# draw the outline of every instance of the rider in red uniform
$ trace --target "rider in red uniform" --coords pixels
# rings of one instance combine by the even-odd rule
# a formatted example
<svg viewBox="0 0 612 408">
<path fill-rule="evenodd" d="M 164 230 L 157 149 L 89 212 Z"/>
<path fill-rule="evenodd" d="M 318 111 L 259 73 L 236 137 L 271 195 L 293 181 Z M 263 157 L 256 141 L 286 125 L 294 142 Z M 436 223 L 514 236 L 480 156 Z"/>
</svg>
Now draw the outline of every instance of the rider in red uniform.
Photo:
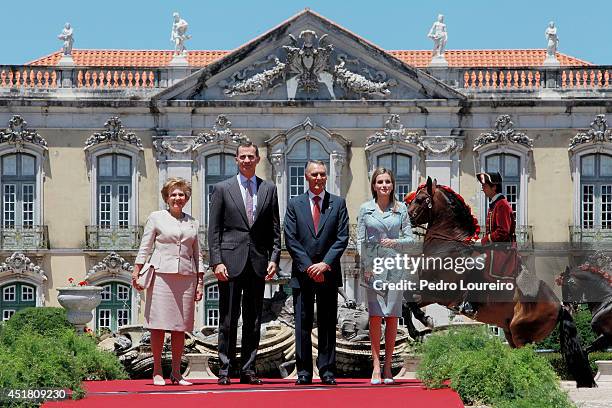
<svg viewBox="0 0 612 408">
<path fill-rule="evenodd" d="M 484 279 L 491 282 L 510 280 L 514 281 L 519 268 L 519 259 L 516 252 L 516 239 L 515 234 L 516 224 L 514 214 L 510 204 L 501 192 L 502 186 L 502 176 L 497 172 L 492 173 L 480 173 L 475 176 L 481 184 L 483 192 L 489 200 L 489 205 L 487 213 L 485 236 L 475 243 L 484 247 L 487 256 L 485 264 Z M 460 305 L 460 311 L 465 314 L 472 315 L 476 313 L 477 304 L 466 301 Z"/>
</svg>

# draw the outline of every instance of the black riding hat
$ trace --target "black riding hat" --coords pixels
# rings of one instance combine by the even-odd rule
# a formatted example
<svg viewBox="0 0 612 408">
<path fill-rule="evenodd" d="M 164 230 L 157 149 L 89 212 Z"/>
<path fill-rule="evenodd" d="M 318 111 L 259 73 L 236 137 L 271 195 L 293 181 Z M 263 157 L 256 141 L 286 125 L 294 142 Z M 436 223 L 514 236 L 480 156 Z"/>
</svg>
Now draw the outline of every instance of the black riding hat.
<svg viewBox="0 0 612 408">
<path fill-rule="evenodd" d="M 502 177 L 500 173 L 499 172 L 495 172 L 489 173 L 484 172 L 482 173 L 477 173 L 476 176 L 479 182 L 482 184 L 486 183 L 492 185 L 501 185 L 502 183 Z"/>
</svg>

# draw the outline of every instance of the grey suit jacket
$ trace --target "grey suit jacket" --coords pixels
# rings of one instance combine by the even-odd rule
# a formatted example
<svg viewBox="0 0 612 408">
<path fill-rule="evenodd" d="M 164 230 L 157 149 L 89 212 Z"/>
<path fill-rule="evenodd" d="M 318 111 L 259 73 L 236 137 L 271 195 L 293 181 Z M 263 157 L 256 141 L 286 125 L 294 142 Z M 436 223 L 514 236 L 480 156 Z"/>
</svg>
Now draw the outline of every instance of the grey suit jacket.
<svg viewBox="0 0 612 408">
<path fill-rule="evenodd" d="M 267 274 L 266 270 L 269 261 L 279 263 L 281 250 L 280 243 L 280 223 L 277 192 L 276 186 L 272 183 L 257 177 L 257 207 L 252 227 L 248 225 L 246 211 L 237 177 L 232 177 L 215 185 L 210 199 L 208 233 L 210 264 L 213 268 L 217 264 L 223 263 L 226 267 L 230 278 L 239 276 L 249 261 L 258 276 L 263 277 Z"/>
<path fill-rule="evenodd" d="M 205 269 L 198 239 L 199 222 L 188 214 L 181 220 L 177 220 L 166 210 L 151 212 L 146 224 L 135 264 L 144 264 L 151 253 L 149 262 L 155 269 L 157 273 L 195 274 L 199 272 L 204 273 Z"/>
</svg>

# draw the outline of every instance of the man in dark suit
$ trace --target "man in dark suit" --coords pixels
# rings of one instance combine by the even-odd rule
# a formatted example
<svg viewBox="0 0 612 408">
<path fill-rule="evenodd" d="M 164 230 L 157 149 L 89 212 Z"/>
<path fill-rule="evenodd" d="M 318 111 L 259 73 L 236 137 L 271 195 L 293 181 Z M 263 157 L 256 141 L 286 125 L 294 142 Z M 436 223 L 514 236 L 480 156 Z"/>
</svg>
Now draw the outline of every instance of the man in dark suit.
<svg viewBox="0 0 612 408">
<path fill-rule="evenodd" d="M 348 243 L 348 215 L 345 200 L 326 191 L 327 172 L 325 164 L 320 161 L 309 161 L 305 170 L 305 175 L 309 188 L 307 192 L 289 201 L 284 221 L 285 242 L 292 259 L 292 274 L 291 283 L 295 316 L 296 360 L 298 374 L 297 385 L 311 384 L 313 372 L 311 334 L 313 322 L 315 296 L 317 305 L 318 351 L 317 365 L 323 384 L 335 385 L 336 335 L 337 305 L 338 287 L 342 286 L 342 279 L 340 259 Z"/>
<path fill-rule="evenodd" d="M 255 169 L 260 160 L 258 147 L 250 142 L 238 146 L 235 159 L 240 174 L 215 185 L 212 194 L 210 203 L 208 232 L 210 263 L 218 280 L 220 313 L 218 347 L 220 366 L 218 384 L 223 385 L 230 385 L 230 371 L 235 363 L 235 354 L 238 322 L 242 298 L 242 316 L 243 320 L 240 371 L 240 382 L 257 385 L 263 383 L 255 374 L 255 361 L 260 338 L 260 328 L 265 281 L 271 279 L 276 272 L 280 257 L 280 224 L 277 191 L 275 184 L 255 176 Z"/>
</svg>

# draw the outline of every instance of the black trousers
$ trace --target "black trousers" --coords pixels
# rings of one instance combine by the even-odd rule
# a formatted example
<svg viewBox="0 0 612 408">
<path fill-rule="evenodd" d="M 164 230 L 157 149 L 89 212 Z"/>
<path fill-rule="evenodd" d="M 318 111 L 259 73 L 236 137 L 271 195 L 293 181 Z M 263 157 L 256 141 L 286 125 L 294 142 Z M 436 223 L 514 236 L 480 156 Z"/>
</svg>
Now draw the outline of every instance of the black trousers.
<svg viewBox="0 0 612 408">
<path fill-rule="evenodd" d="M 218 347 L 218 353 L 220 361 L 220 367 L 219 376 L 230 376 L 236 366 L 236 346 L 238 322 L 241 312 L 240 308 L 242 304 L 242 331 L 240 369 L 240 374 L 255 374 L 255 365 L 260 336 L 260 329 L 265 282 L 264 278 L 256 275 L 248 261 L 244 270 L 237 278 L 231 278 L 225 282 L 219 281 L 219 305 L 220 309 Z"/>
<path fill-rule="evenodd" d="M 316 297 L 317 311 L 318 343 L 317 347 L 318 351 L 317 365 L 320 377 L 334 376 L 336 369 L 336 332 L 337 310 L 337 288 L 332 286 L 309 283 L 299 288 L 292 288 L 295 317 L 296 359 L 297 374 L 311 379 L 313 374 L 312 344 L 311 335 L 313 326 L 314 304 Z"/>
</svg>

